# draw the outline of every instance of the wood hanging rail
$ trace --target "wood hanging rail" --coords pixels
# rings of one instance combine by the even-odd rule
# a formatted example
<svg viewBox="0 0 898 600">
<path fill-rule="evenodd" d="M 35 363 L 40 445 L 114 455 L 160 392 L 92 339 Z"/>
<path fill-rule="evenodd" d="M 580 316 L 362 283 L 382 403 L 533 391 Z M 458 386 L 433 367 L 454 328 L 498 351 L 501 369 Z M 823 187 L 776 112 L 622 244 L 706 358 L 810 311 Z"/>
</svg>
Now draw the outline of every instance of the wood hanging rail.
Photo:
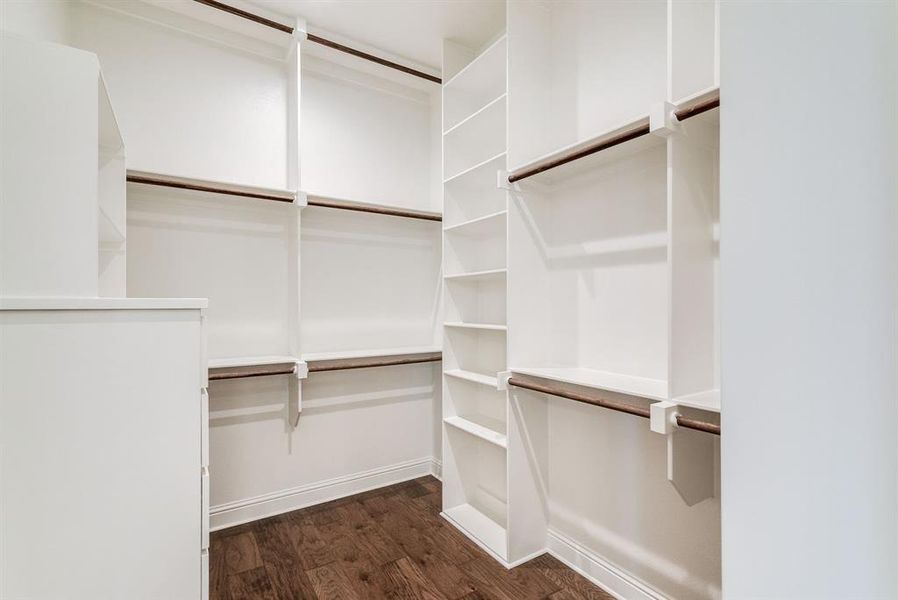
<svg viewBox="0 0 898 600">
<path fill-rule="evenodd" d="M 592 405 L 649 419 L 650 415 L 650 409 L 621 402 L 591 396 L 571 391 L 558 387 L 520 380 L 512 377 L 507 380 L 508 385 L 556 396 Z M 677 416 L 677 426 L 721 436 L 721 427 L 717 424 L 681 416 Z"/>
<path fill-rule="evenodd" d="M 439 84 L 443 83 L 441 78 L 400 64 L 344 45 L 314 34 L 307 33 L 306 38 L 310 41 L 359 58 L 370 61 L 395 70 Z M 295 28 L 215 0 L 194 0 L 199 3 L 248 20 L 291 35 L 294 33 Z"/>
<path fill-rule="evenodd" d="M 125 180 L 129 183 L 141 184 L 195 191 L 220 194 L 273 201 L 288 203 L 294 203 L 294 195 L 286 193 L 279 195 L 257 191 L 251 191 L 234 187 L 217 186 L 208 184 L 192 183 L 157 177 L 133 174 L 128 174 Z"/>
<path fill-rule="evenodd" d="M 344 358 L 311 361 L 307 361 L 309 373 L 318 372 L 377 367 L 414 364 L 432 362 L 438 362 L 442 360 L 442 352 L 431 352 L 427 353 L 420 353 L 374 357 Z"/>
<path fill-rule="evenodd" d="M 210 381 L 244 378 L 291 374 L 296 373 L 296 363 L 286 363 L 229 367 L 210 368 L 208 378 Z"/>
<path fill-rule="evenodd" d="M 510 184 L 577 160 L 651 133 L 648 121 L 632 128 L 625 129 L 611 136 L 602 138 L 569 154 L 547 160 L 530 167 L 510 173 L 508 179 Z"/>
<path fill-rule="evenodd" d="M 350 201 L 311 195 L 307 197 L 307 206 L 313 206 L 378 214 L 433 221 L 442 221 L 442 217 L 439 213 L 381 206 Z"/>
<path fill-rule="evenodd" d="M 650 133 L 650 124 L 647 119 L 643 119 L 631 127 L 623 128 L 606 136 L 601 137 L 595 141 L 585 146 L 545 160 L 534 165 L 512 172 L 508 176 L 508 182 L 512 183 L 544 172 L 646 135 Z M 720 103 L 719 90 L 715 89 L 686 101 L 673 112 L 677 120 L 682 121 L 696 116 L 719 107 Z"/>
</svg>

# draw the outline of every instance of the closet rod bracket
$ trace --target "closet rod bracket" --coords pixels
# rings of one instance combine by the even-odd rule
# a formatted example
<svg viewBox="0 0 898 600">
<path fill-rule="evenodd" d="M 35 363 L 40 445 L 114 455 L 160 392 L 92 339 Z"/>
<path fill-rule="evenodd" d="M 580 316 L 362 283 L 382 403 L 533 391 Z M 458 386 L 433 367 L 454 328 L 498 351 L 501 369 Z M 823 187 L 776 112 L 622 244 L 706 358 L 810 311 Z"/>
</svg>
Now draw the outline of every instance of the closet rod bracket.
<svg viewBox="0 0 898 600">
<path fill-rule="evenodd" d="M 659 137 L 666 138 L 681 131 L 681 126 L 679 120 L 675 117 L 676 105 L 669 102 L 661 102 L 654 105 L 651 109 L 649 115 L 650 133 Z"/>
<path fill-rule="evenodd" d="M 672 402 L 666 401 L 660 401 L 650 405 L 650 428 L 653 432 L 665 435 L 670 435 L 677 427 L 677 417 L 679 416 L 678 405 Z"/>
<path fill-rule="evenodd" d="M 508 191 L 512 189 L 512 185 L 508 180 L 509 175 L 508 171 L 502 170 L 497 170 L 497 189 L 503 189 Z"/>
<path fill-rule="evenodd" d="M 306 192 L 301 191 L 297 191 L 295 195 L 294 204 L 299 208 L 303 208 L 308 206 L 308 196 Z"/>
<path fill-rule="evenodd" d="M 508 371 L 497 372 L 497 390 L 502 391 L 506 391 L 508 388 L 508 382 L 512 375 L 512 373 L 509 369 Z"/>
</svg>

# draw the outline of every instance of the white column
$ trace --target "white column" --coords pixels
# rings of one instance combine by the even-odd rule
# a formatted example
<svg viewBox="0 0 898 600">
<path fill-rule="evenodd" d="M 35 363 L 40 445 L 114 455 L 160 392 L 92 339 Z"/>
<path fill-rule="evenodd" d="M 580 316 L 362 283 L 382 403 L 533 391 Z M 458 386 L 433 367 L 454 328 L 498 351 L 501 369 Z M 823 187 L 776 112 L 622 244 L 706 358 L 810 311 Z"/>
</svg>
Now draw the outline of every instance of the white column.
<svg viewBox="0 0 898 600">
<path fill-rule="evenodd" d="M 898 2 L 863 2 L 724 2 L 721 6 L 721 311 L 723 592 L 725 598 L 898 598 L 898 360 L 898 85 Z"/>
</svg>

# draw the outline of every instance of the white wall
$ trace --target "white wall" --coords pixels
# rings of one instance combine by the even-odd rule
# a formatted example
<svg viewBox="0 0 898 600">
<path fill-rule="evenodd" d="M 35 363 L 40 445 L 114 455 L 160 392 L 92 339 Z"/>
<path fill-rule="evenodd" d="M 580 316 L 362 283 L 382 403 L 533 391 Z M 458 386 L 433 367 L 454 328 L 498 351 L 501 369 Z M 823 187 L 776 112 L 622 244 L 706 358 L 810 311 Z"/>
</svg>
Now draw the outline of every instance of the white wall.
<svg viewBox="0 0 898 600">
<path fill-rule="evenodd" d="M 0 4 L 0 28 L 24 36 L 62 44 L 69 44 L 69 23 L 71 3 L 65 0 L 3 0 Z"/>
<path fill-rule="evenodd" d="M 898 598 L 898 439 L 893 428 L 898 420 L 898 345 L 896 315 L 898 303 L 898 87 L 898 4 L 889 2 L 817 3 L 723 3 L 721 9 L 721 291 L 722 399 L 723 588 L 726 599 L 789 598 Z"/>
</svg>

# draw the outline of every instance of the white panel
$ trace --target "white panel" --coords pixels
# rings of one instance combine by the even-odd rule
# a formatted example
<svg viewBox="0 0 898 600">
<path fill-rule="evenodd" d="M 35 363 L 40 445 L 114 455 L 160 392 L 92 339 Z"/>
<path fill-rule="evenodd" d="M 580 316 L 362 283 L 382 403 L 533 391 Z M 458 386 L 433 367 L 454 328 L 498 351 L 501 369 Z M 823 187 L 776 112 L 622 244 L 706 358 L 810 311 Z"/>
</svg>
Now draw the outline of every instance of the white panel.
<svg viewBox="0 0 898 600">
<path fill-rule="evenodd" d="M 0 597 L 9 598 L 197 598 L 200 593 L 200 412 L 198 402 L 201 325 L 199 310 L 156 311 L 146 310 L 2 312 L 0 318 L 0 377 L 4 383 L 0 407 L 0 437 L 3 441 L 1 494 L 2 518 Z"/>
<path fill-rule="evenodd" d="M 212 507 L 234 502 L 251 504 L 254 498 L 348 475 L 431 456 L 431 431 L 429 427 L 434 393 L 434 375 L 430 364 L 345 371 L 313 373 L 302 382 L 303 408 L 296 430 L 288 426 L 289 397 L 287 376 L 211 382 L 210 398 Z"/>
<path fill-rule="evenodd" d="M 898 438 L 894 433 L 898 415 L 898 346 L 896 314 L 898 303 L 898 181 L 895 167 L 898 154 L 898 5 L 894 2 L 825 3 L 723 2 L 721 6 L 721 234 L 722 460 L 724 590 L 729 598 L 771 597 L 828 599 L 898 597 Z"/>
<path fill-rule="evenodd" d="M 303 210 L 302 229 L 302 336 L 304 352 L 354 351 L 377 348 L 434 345 L 434 323 L 439 319 L 440 253 L 439 239 L 440 231 L 439 223 L 419 220 L 324 208 L 311 207 Z"/>
<path fill-rule="evenodd" d="M 298 208 L 289 204 L 131 185 L 129 189 L 128 232 L 128 295 L 138 297 L 206 297 L 210 299 L 207 320 L 209 357 L 288 355 L 288 291 L 292 274 L 289 267 L 290 223 Z"/>
<path fill-rule="evenodd" d="M 717 68 L 717 20 L 718 0 L 669 0 L 669 29 L 670 95 L 669 100 L 676 101 L 717 85 L 718 81 Z"/>
<path fill-rule="evenodd" d="M 74 45 L 96 52 L 99 56 L 128 150 L 128 166 L 133 169 L 245 184 L 283 188 L 287 180 L 287 96 L 288 76 L 286 63 L 264 58 L 119 12 L 89 4 L 78 4 L 74 11 L 73 38 Z"/>
<path fill-rule="evenodd" d="M 98 235 L 97 197 L 98 185 L 98 66 L 96 56 L 66 47 L 29 41 L 3 34 L 0 67 L 2 95 L 0 114 L 3 142 L 0 146 L 0 183 L 0 294 L 7 296 L 69 296 L 91 297 L 97 295 L 98 267 L 97 243 Z"/>
<path fill-rule="evenodd" d="M 309 194 L 419 209 L 433 209 L 430 185 L 431 113 L 427 95 L 366 77 L 353 71 L 313 62 L 314 70 L 305 67 L 312 61 L 304 61 L 302 99 L 302 186 Z"/>
</svg>

